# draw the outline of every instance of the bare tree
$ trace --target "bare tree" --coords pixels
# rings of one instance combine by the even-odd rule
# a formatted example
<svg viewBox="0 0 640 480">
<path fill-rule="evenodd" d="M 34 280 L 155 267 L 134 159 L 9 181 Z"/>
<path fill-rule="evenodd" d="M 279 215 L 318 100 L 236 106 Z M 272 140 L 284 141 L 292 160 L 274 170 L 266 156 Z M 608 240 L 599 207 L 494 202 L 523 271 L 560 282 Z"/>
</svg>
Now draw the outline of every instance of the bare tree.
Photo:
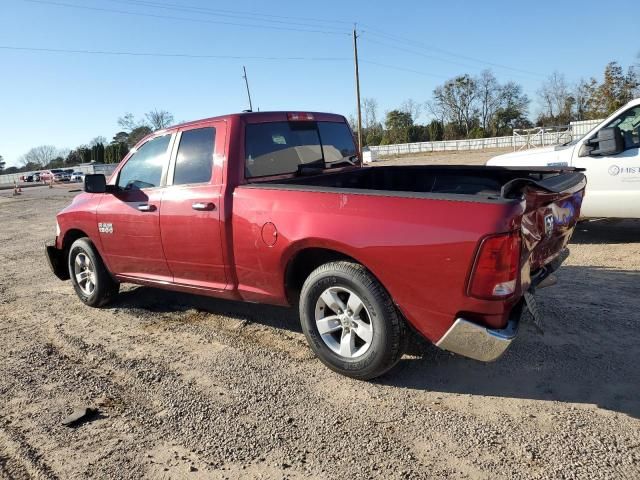
<svg viewBox="0 0 640 480">
<path fill-rule="evenodd" d="M 571 118 L 563 118 L 571 116 L 569 110 L 573 99 L 572 99 L 569 88 L 563 75 L 556 71 L 547 78 L 543 83 L 541 87 L 537 92 L 546 117 L 551 120 L 567 121 Z"/>
<path fill-rule="evenodd" d="M 55 146 L 49 145 L 40 145 L 42 146 L 35 147 L 31 149 L 25 154 L 19 160 L 22 165 L 33 164 L 43 167 L 52 160 L 59 156 L 59 151 Z"/>
<path fill-rule="evenodd" d="M 155 109 L 145 114 L 147 120 L 153 130 L 158 130 L 166 128 L 172 125 L 174 120 L 173 116 L 170 112 L 163 110 L 159 110 Z"/>
<path fill-rule="evenodd" d="M 480 125 L 485 133 L 489 132 L 490 125 L 496 113 L 503 103 L 504 97 L 502 89 L 493 73 L 489 70 L 483 70 L 477 79 L 478 97 L 480 120 Z"/>
<path fill-rule="evenodd" d="M 412 99 L 407 99 L 402 103 L 400 107 L 400 111 L 404 112 L 409 114 L 414 122 L 416 122 L 422 112 L 422 105 Z"/>
<path fill-rule="evenodd" d="M 371 128 L 377 124 L 377 113 L 378 105 L 377 101 L 373 98 L 363 98 L 362 104 L 363 116 L 363 128 Z"/>
<path fill-rule="evenodd" d="M 433 92 L 433 101 L 431 105 L 432 110 L 441 114 L 442 118 L 454 124 L 468 136 L 478 115 L 477 101 L 478 97 L 478 89 L 476 80 L 469 75 L 465 74 L 449 80 L 442 86 L 437 87 Z"/>
<path fill-rule="evenodd" d="M 133 114 L 128 112 L 123 116 L 118 118 L 117 122 L 120 127 L 128 131 L 130 131 L 138 127 L 138 121 L 137 123 Z"/>
</svg>

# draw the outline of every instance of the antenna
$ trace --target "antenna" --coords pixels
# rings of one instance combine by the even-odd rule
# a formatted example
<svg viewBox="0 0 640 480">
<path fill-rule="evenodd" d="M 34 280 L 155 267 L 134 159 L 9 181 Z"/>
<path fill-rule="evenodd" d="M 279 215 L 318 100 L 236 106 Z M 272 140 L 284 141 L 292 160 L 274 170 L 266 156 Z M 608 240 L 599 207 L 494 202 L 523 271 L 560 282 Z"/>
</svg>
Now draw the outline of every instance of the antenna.
<svg viewBox="0 0 640 480">
<path fill-rule="evenodd" d="M 247 92 L 249 104 L 249 112 L 253 112 L 252 103 L 250 92 L 247 75 L 245 66 L 243 66 L 243 73 L 244 71 L 243 77 L 245 81 Z"/>
</svg>

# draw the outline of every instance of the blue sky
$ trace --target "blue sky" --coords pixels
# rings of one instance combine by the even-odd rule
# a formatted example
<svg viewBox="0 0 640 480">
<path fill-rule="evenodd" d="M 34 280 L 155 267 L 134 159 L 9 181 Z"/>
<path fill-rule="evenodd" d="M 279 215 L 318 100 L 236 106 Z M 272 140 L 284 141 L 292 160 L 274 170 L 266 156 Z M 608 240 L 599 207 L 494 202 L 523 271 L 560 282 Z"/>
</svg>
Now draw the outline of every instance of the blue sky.
<svg viewBox="0 0 640 480">
<path fill-rule="evenodd" d="M 139 117 L 153 108 L 170 110 L 178 122 L 238 111 L 248 107 L 242 76 L 242 64 L 247 66 L 254 104 L 262 110 L 283 109 L 332 111 L 348 115 L 355 112 L 351 25 L 356 20 L 362 33 L 360 44 L 362 96 L 377 98 L 381 116 L 408 98 L 421 102 L 428 100 L 434 87 L 455 75 L 491 68 L 501 81 L 517 80 L 533 100 L 531 110 L 536 111 L 535 93 L 545 76 L 558 69 L 570 83 L 591 75 L 599 78 L 606 63 L 616 59 L 625 67 L 633 63 L 640 49 L 636 16 L 594 1 L 472 2 L 393 1 L 387 2 L 324 0 L 320 2 L 283 1 L 127 0 L 0 0 L 0 153 L 11 166 L 30 148 L 44 143 L 72 149 L 101 134 L 109 139 L 118 131 L 117 118 L 129 111 Z M 263 58 L 204 58 L 127 56 L 16 50 L 1 47 L 246 57 Z M 302 56 L 304 60 L 285 60 Z"/>
</svg>

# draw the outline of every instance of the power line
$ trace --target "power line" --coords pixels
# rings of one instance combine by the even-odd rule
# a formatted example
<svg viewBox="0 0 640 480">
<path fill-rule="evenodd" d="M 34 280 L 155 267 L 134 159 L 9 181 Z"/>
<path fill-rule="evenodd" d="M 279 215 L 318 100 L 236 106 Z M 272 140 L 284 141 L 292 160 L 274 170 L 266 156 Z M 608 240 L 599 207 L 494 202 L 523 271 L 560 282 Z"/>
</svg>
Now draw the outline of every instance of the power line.
<svg viewBox="0 0 640 480">
<path fill-rule="evenodd" d="M 461 66 L 466 67 L 471 66 L 468 64 L 431 55 L 416 51 L 382 42 L 363 36 L 363 38 L 366 42 L 391 48 L 423 57 L 424 58 L 435 60 L 447 63 Z"/>
<path fill-rule="evenodd" d="M 258 60 L 271 61 L 317 61 L 338 62 L 347 61 L 351 62 L 353 59 L 349 57 L 314 57 L 292 56 L 287 57 L 269 56 L 214 55 L 205 54 L 177 53 L 121 51 L 78 49 L 66 49 L 43 47 L 32 47 L 0 45 L 0 50 L 21 51 L 40 53 L 67 54 L 96 55 L 128 56 L 139 57 L 175 58 L 198 59 Z M 360 59 L 360 63 L 363 63 L 392 70 L 403 71 L 420 75 L 438 78 L 447 78 L 443 76 L 400 66 L 391 65 L 367 59 Z"/>
<path fill-rule="evenodd" d="M 330 24 L 340 24 L 347 25 L 352 23 L 344 20 L 334 19 L 322 19 L 306 17 L 300 17 L 277 15 L 251 12 L 220 9 L 215 9 L 204 7 L 146 0 L 106 0 L 114 3 L 133 4 L 170 10 L 187 11 L 209 15 L 236 18 L 245 18 L 268 22 L 292 24 L 317 28 L 317 25 L 298 22 L 301 20 L 305 22 L 312 22 Z"/>
<path fill-rule="evenodd" d="M 396 66 L 365 59 L 361 59 L 360 62 L 384 68 L 412 73 L 420 75 L 425 76 L 443 79 L 446 79 L 447 77 L 440 75 L 417 70 L 404 67 L 400 66 Z"/>
<path fill-rule="evenodd" d="M 169 53 L 141 52 L 98 50 L 46 48 L 0 45 L 0 50 L 26 51 L 63 54 L 107 55 L 122 56 L 151 57 L 204 59 L 221 59 L 244 60 L 294 61 L 351 61 L 351 58 L 345 57 L 312 57 L 292 56 L 288 57 L 268 56 L 213 55 L 205 54 Z"/>
<path fill-rule="evenodd" d="M 178 17 L 167 15 L 149 13 L 135 12 L 123 10 L 72 4 L 47 0 L 21 0 L 30 3 L 49 5 L 68 8 L 72 8 L 134 16 L 174 20 L 179 20 L 210 24 L 226 25 L 244 27 L 263 29 L 300 32 L 309 33 L 317 33 L 333 35 L 351 35 L 345 32 L 314 29 L 308 29 L 289 27 L 269 25 L 252 24 L 194 18 L 188 17 Z"/>
<path fill-rule="evenodd" d="M 425 50 L 437 52 L 448 56 L 478 63 L 502 69 L 508 70 L 522 74 L 537 77 L 545 77 L 542 74 L 535 72 L 481 59 L 439 48 L 435 46 L 422 43 L 408 38 L 386 33 L 377 29 L 368 27 L 367 32 L 387 39 L 394 42 Z M 418 55 L 424 55 L 414 51 L 410 51 L 396 45 L 386 44 L 386 46 Z M 454 61 L 448 61 L 450 64 Z M 381 41 L 377 43 L 383 44 Z M 466 66 L 468 65 L 460 64 Z"/>
</svg>

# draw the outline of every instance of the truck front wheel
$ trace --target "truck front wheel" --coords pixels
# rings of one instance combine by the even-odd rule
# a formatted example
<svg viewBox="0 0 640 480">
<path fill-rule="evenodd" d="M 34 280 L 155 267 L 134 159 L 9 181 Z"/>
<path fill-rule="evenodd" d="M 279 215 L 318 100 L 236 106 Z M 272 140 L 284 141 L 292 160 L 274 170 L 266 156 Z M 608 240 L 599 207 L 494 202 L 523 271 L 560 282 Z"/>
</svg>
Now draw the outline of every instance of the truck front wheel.
<svg viewBox="0 0 640 480">
<path fill-rule="evenodd" d="M 105 267 L 103 262 L 91 241 L 87 238 L 80 238 L 73 243 L 69 251 L 68 260 L 68 265 L 70 277 L 76 293 L 82 302 L 91 307 L 100 307 L 108 303 L 119 292 L 119 284 L 111 276 Z"/>
<path fill-rule="evenodd" d="M 361 264 L 345 261 L 326 263 L 313 271 L 306 280 L 302 288 L 299 307 L 302 328 L 310 346 L 319 359 L 331 369 L 341 374 L 362 380 L 375 378 L 392 368 L 401 358 L 406 342 L 406 325 L 385 289 Z"/>
</svg>

